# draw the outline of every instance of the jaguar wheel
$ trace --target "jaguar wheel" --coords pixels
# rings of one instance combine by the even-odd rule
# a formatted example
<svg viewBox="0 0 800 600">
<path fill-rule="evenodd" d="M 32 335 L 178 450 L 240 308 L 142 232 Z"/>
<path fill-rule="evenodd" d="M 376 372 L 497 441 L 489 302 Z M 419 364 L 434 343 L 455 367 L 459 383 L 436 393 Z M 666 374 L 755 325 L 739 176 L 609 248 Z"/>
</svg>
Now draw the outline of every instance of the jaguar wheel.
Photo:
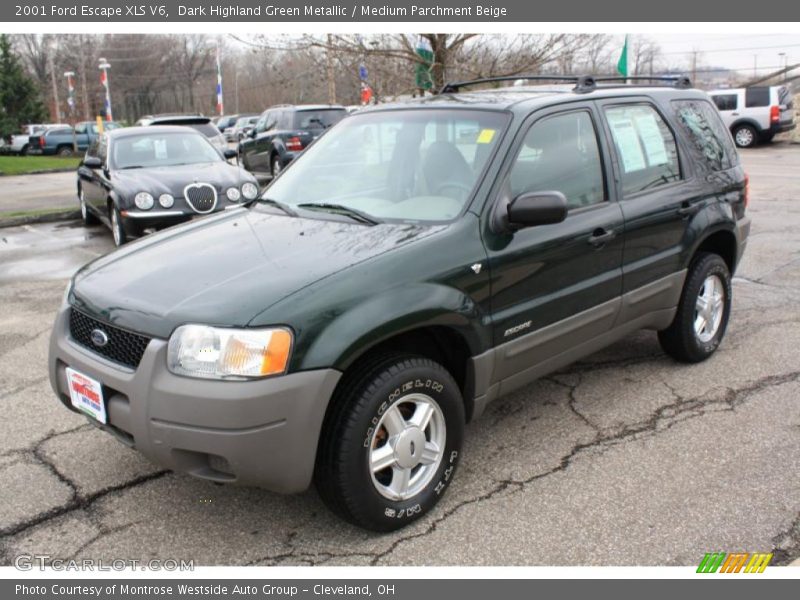
<svg viewBox="0 0 800 600">
<path fill-rule="evenodd" d="M 88 226 L 96 224 L 98 222 L 96 217 L 89 211 L 87 203 L 85 197 L 85 193 L 81 186 L 78 193 L 80 207 L 81 217 L 84 224 Z"/>
<path fill-rule="evenodd" d="M 731 280 L 729 270 L 724 260 L 717 254 L 703 253 L 696 258 L 689 270 L 675 318 L 668 328 L 659 332 L 659 341 L 665 352 L 677 360 L 692 363 L 703 361 L 714 353 L 724 336 L 731 309 Z"/>
<path fill-rule="evenodd" d="M 110 220 L 112 233 L 115 245 L 119 247 L 123 245 L 128 241 L 127 234 L 124 228 L 119 210 L 112 203 L 110 206 Z"/>
<path fill-rule="evenodd" d="M 350 522 L 373 531 L 392 531 L 409 524 L 429 512 L 437 503 L 452 480 L 460 454 L 465 421 L 463 401 L 458 386 L 446 369 L 430 359 L 408 355 L 386 355 L 363 365 L 346 379 L 335 397 L 320 440 L 315 476 L 315 482 L 322 498 L 331 509 Z"/>
</svg>

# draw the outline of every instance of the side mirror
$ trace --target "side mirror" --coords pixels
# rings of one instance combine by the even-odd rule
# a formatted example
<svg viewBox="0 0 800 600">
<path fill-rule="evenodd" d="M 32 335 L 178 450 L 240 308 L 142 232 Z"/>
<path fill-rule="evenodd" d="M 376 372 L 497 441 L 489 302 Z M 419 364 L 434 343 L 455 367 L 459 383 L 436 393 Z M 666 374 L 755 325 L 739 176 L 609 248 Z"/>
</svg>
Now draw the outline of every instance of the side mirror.
<svg viewBox="0 0 800 600">
<path fill-rule="evenodd" d="M 83 162 L 84 166 L 90 169 L 98 169 L 102 167 L 103 163 L 101 159 L 97 157 L 92 156 L 84 158 Z"/>
<path fill-rule="evenodd" d="M 257 130 L 254 128 L 248 132 L 248 134 L 250 138 L 255 138 L 257 134 Z"/>
<path fill-rule="evenodd" d="M 509 224 L 517 228 L 559 223 L 565 220 L 568 210 L 566 196 L 558 191 L 526 192 L 516 197 L 508 206 L 507 211 Z"/>
<path fill-rule="evenodd" d="M 223 155 L 226 160 L 232 159 L 237 157 L 238 155 L 237 151 L 233 149 L 229 148 L 223 150 Z"/>
</svg>

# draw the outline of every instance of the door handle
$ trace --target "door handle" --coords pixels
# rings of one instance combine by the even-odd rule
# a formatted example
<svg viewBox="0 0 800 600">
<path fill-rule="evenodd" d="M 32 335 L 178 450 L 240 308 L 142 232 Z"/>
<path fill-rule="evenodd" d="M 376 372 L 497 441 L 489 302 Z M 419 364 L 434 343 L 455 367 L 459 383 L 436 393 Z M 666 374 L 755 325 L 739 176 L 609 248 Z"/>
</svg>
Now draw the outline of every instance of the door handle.
<svg viewBox="0 0 800 600">
<path fill-rule="evenodd" d="M 695 203 L 683 202 L 681 208 L 677 209 L 677 213 L 683 217 L 688 217 L 693 215 L 700 211 L 702 207 L 701 203 L 697 202 Z"/>
<path fill-rule="evenodd" d="M 588 239 L 588 243 L 596 247 L 599 247 L 612 240 L 616 236 L 616 232 L 613 230 L 606 230 L 602 228 L 597 228 L 593 233 Z"/>
<path fill-rule="evenodd" d="M 735 112 L 731 113 L 731 116 L 739 116 L 739 113 L 738 112 Z"/>
</svg>

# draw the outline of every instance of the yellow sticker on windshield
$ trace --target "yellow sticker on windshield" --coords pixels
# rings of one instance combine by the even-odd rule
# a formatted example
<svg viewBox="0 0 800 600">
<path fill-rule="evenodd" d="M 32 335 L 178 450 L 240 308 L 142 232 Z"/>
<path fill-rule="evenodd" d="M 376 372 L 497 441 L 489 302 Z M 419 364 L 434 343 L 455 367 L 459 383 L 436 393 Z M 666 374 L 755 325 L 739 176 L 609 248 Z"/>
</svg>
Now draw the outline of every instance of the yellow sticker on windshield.
<svg viewBox="0 0 800 600">
<path fill-rule="evenodd" d="M 491 143 L 497 130 L 491 129 L 483 129 L 480 133 L 477 139 L 477 144 L 487 144 Z"/>
</svg>

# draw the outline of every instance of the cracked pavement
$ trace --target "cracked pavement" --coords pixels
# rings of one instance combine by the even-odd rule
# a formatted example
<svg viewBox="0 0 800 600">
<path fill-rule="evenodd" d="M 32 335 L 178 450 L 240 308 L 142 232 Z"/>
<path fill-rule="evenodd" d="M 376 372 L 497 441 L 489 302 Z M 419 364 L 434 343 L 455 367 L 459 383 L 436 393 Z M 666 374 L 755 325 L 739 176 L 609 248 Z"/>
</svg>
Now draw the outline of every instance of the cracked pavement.
<svg viewBox="0 0 800 600">
<path fill-rule="evenodd" d="M 751 180 L 752 235 L 735 280 L 733 310 L 726 338 L 713 359 L 694 366 L 679 365 L 662 354 L 653 332 L 642 332 L 493 403 L 482 418 L 468 426 L 462 462 L 453 485 L 434 512 L 406 529 L 386 536 L 364 532 L 330 515 L 313 489 L 300 496 L 284 497 L 255 489 L 219 486 L 162 470 L 59 405 L 46 378 L 47 340 L 67 276 L 84 262 L 112 249 L 107 230 L 66 224 L 0 229 L 0 404 L 6 421 L 0 447 L 0 566 L 22 553 L 47 554 L 55 558 L 193 559 L 199 565 L 696 565 L 707 551 L 774 551 L 773 564 L 787 564 L 800 558 L 800 303 L 800 145 L 777 144 L 741 153 Z"/>
</svg>

